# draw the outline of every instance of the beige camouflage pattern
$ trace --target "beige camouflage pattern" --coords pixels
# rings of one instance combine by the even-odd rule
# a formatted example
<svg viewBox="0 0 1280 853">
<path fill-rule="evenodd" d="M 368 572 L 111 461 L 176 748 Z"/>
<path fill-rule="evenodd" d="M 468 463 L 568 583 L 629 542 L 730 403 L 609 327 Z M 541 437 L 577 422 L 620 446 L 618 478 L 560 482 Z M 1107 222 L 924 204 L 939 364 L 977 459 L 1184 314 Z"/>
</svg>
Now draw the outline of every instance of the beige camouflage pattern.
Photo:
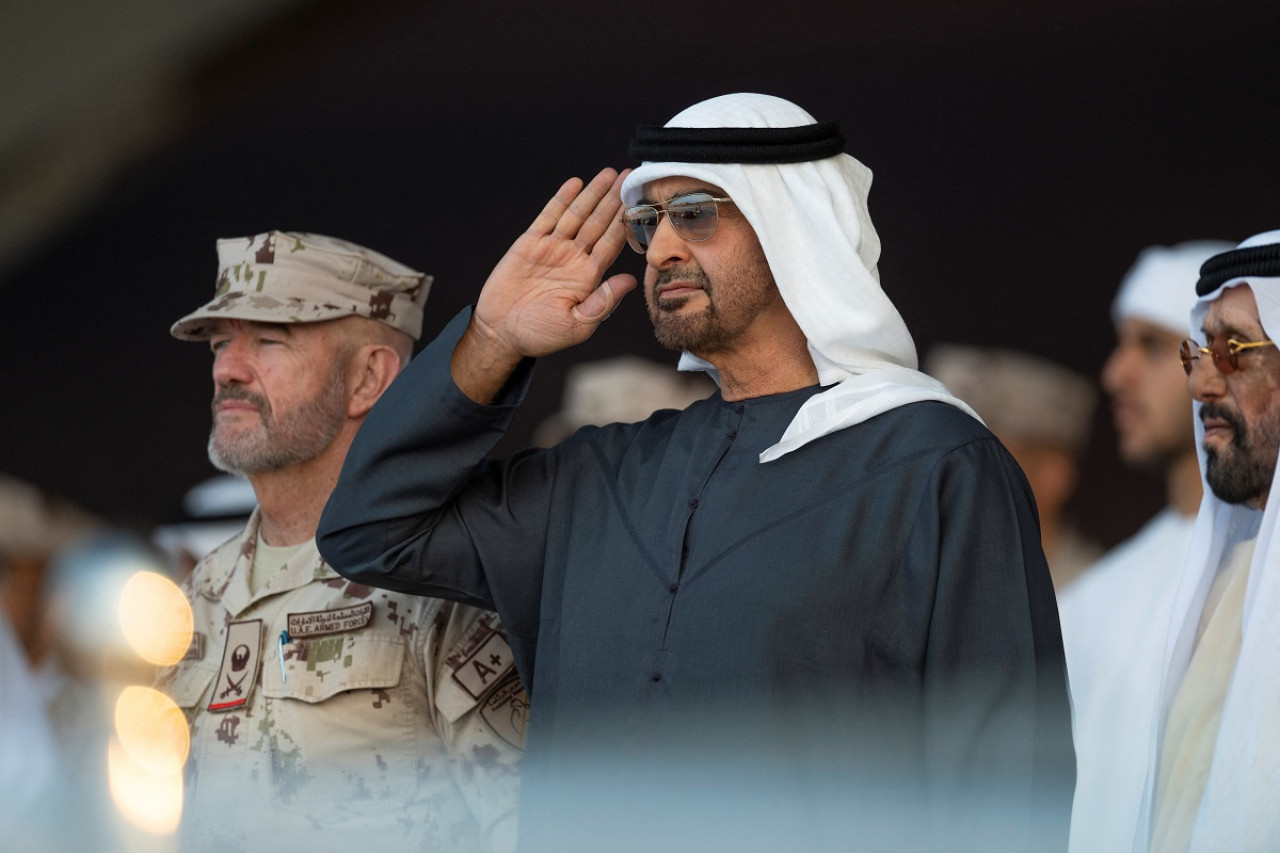
<svg viewBox="0 0 1280 853">
<path fill-rule="evenodd" d="M 328 236 L 295 232 L 271 231 L 250 237 L 217 240 L 219 269 L 214 299 L 176 322 L 170 333 L 183 340 L 203 340 L 209 337 L 213 320 L 223 318 L 272 323 L 309 323 L 356 315 L 378 320 L 418 339 L 422 331 L 423 309 L 433 278 L 364 247 Z"/>
<path fill-rule="evenodd" d="M 192 738 L 180 848 L 184 851 L 261 850 L 276 853 L 293 850 L 508 851 L 514 848 L 518 776 L 528 704 L 495 614 L 444 601 L 369 588 L 343 579 L 324 563 L 312 541 L 303 546 L 253 595 L 248 577 L 257 543 L 259 517 L 256 510 L 245 530 L 202 560 L 186 583 L 197 631 L 204 634 L 203 651 L 162 672 L 157 682 L 189 715 Z M 217 713 L 208 710 L 223 657 L 227 624 L 261 619 L 264 625 L 259 674 L 245 707 Z M 328 610 L 361 627 L 321 634 L 310 633 Z M 284 647 L 284 678 L 278 640 L 292 613 L 299 635 Z"/>
</svg>

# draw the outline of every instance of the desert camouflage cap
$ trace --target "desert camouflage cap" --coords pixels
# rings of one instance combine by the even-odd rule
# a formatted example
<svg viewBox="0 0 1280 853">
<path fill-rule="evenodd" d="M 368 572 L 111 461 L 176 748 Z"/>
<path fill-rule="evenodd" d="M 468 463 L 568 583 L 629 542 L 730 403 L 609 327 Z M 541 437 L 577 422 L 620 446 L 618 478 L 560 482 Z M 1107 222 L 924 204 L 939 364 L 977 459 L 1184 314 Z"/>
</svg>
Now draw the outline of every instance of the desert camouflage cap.
<svg viewBox="0 0 1280 853">
<path fill-rule="evenodd" d="M 175 337 L 186 340 L 203 340 L 209 337 L 213 320 L 224 318 L 273 323 L 309 323 L 356 315 L 377 320 L 418 339 L 423 323 L 423 308 L 433 278 L 367 248 L 339 239 L 311 233 L 272 231 L 250 237 L 221 239 L 217 243 L 219 269 L 214 300 L 177 321 L 170 329 Z"/>
</svg>

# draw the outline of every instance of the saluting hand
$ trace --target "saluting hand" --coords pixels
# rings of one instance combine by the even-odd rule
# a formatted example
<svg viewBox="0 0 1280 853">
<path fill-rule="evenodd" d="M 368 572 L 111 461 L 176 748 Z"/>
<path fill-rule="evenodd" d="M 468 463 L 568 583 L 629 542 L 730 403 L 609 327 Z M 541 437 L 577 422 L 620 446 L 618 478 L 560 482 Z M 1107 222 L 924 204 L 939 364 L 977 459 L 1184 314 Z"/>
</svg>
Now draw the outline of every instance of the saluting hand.
<svg viewBox="0 0 1280 853">
<path fill-rule="evenodd" d="M 619 194 L 624 174 L 605 168 L 585 188 L 577 177 L 566 182 L 494 269 L 480 294 L 473 321 L 507 343 L 522 356 L 542 356 L 585 341 L 614 309 L 622 296 L 637 285 L 634 276 L 619 274 L 602 283 L 603 275 L 620 253 L 626 239 L 618 218 L 621 205 Z"/>
<path fill-rule="evenodd" d="M 627 173 L 604 168 L 588 185 L 576 177 L 566 182 L 496 266 L 482 289 L 469 326 L 454 352 L 451 367 L 456 384 L 471 398 L 484 403 L 492 400 L 521 358 L 543 356 L 585 341 L 637 283 L 634 276 L 622 273 L 601 281 L 626 241 L 619 218 L 621 184 Z"/>
</svg>

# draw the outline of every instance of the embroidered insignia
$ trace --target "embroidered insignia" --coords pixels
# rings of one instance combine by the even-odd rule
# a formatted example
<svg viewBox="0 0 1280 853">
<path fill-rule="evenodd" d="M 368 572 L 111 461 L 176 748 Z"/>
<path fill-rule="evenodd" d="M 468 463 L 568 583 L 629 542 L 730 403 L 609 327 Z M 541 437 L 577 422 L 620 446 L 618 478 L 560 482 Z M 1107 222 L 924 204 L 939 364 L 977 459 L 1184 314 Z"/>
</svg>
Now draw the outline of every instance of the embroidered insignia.
<svg viewBox="0 0 1280 853">
<path fill-rule="evenodd" d="M 232 746 L 237 742 L 238 736 L 236 732 L 240 722 L 240 718 L 233 714 L 229 714 L 223 718 L 215 731 L 217 740 Z"/>
<path fill-rule="evenodd" d="M 373 618 L 373 605 L 371 601 L 349 607 L 327 610 L 287 614 L 287 628 L 290 638 L 295 639 L 352 631 L 367 626 Z"/>
<path fill-rule="evenodd" d="M 504 634 L 493 630 L 484 641 L 476 647 L 473 653 L 456 664 L 451 659 L 450 664 L 453 668 L 452 679 L 459 685 L 474 699 L 479 699 L 490 687 L 498 682 L 515 663 Z"/>
<path fill-rule="evenodd" d="M 242 707 L 248 704 L 249 698 L 258 676 L 261 653 L 262 631 L 262 619 L 232 623 L 228 625 L 222 661 L 208 708 L 209 712 L 219 712 Z"/>
<path fill-rule="evenodd" d="M 510 746 L 519 750 L 524 750 L 529 707 L 529 701 L 518 674 L 513 671 L 491 694 L 480 709 L 481 717 L 495 734 Z"/>
</svg>

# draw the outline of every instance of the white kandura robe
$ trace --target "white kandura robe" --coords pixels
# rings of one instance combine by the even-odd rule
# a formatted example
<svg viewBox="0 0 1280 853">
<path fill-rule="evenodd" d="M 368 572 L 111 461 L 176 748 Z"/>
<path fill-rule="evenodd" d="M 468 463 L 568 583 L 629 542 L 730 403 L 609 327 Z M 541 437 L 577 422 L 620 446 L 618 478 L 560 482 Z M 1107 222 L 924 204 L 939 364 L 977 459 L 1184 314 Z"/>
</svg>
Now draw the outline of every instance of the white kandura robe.
<svg viewBox="0 0 1280 853">
<path fill-rule="evenodd" d="M 1071 688 L 1074 738 L 1077 752 L 1077 782 L 1072 811 L 1070 850 L 1074 853 L 1129 849 L 1134 839 L 1134 806 L 1141 800 L 1148 764 L 1150 714 L 1160 688 L 1166 638 L 1180 571 L 1196 521 L 1167 508 L 1148 521 L 1139 532 L 1107 553 L 1099 562 L 1059 596 L 1059 609 Z"/>
</svg>

